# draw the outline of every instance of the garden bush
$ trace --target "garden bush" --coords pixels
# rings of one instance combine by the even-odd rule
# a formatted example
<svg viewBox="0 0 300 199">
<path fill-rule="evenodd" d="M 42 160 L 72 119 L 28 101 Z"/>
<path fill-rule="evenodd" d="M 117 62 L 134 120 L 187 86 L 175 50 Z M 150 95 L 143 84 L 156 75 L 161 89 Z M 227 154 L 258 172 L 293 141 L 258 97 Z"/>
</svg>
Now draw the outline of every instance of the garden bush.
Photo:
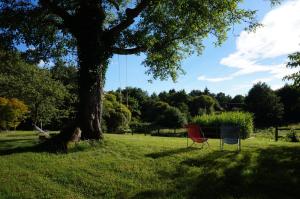
<svg viewBox="0 0 300 199">
<path fill-rule="evenodd" d="M 133 133 L 150 133 L 153 128 L 153 127 L 151 123 L 137 122 L 131 122 L 130 124 L 130 128 Z"/>
<path fill-rule="evenodd" d="M 26 114 L 28 113 L 28 108 L 26 104 L 24 104 L 24 102 L 15 98 L 9 99 L 1 97 L 0 98 L 0 131 L 1 129 L 5 129 L 7 130 L 12 128 L 15 130 L 18 125 L 26 118 Z"/>
<path fill-rule="evenodd" d="M 253 131 L 253 117 L 251 113 L 245 112 L 223 112 L 223 113 L 216 115 L 218 114 L 213 114 L 207 115 L 197 116 L 193 118 L 193 123 L 197 124 L 201 126 L 210 127 L 214 127 L 219 128 L 223 125 L 228 125 L 239 126 L 241 131 L 240 133 L 241 133 L 242 138 L 248 138 Z"/>
</svg>

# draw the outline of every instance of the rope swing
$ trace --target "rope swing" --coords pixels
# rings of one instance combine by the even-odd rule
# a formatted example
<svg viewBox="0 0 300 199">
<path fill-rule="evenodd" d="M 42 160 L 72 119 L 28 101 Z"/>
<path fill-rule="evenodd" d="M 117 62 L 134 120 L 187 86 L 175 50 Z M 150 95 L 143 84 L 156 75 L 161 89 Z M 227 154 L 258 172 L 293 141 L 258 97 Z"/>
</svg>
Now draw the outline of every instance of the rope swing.
<svg viewBox="0 0 300 199">
<path fill-rule="evenodd" d="M 124 103 L 123 102 L 122 95 L 123 97 L 122 92 L 122 87 L 121 74 L 121 70 L 120 55 L 118 55 L 118 70 L 119 86 L 119 90 L 120 100 L 120 104 Z M 127 55 L 125 57 L 125 89 L 127 89 L 128 79 L 128 70 Z M 128 109 L 128 90 L 126 90 L 125 99 L 126 97 L 126 105 Z"/>
<path fill-rule="evenodd" d="M 119 86 L 119 92 L 120 100 L 119 98 L 120 102 L 119 100 L 120 106 L 120 114 L 122 111 L 121 112 L 121 107 L 123 100 L 122 89 L 121 72 L 121 68 L 120 57 L 118 54 L 118 70 Z M 125 89 L 127 86 L 128 77 L 127 68 L 127 54 L 125 57 Z M 128 90 L 126 90 L 126 96 L 125 94 L 126 100 L 126 105 L 128 109 Z M 124 126 L 124 121 L 122 116 L 122 126 Z"/>
</svg>

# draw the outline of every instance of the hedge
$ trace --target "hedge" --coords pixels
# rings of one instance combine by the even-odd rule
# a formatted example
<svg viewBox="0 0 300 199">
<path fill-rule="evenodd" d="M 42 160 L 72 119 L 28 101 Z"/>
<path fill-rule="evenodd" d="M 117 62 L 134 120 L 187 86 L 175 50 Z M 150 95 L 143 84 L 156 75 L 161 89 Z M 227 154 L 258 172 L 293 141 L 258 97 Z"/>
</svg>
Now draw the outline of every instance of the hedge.
<svg viewBox="0 0 300 199">
<path fill-rule="evenodd" d="M 198 116 L 195 116 L 192 121 L 196 124 L 206 127 L 212 127 L 219 128 L 223 125 L 227 125 L 236 126 L 240 127 L 241 132 L 240 132 L 242 137 L 244 138 L 248 138 L 253 131 L 254 126 L 253 123 L 253 117 L 251 113 L 245 112 L 224 112 L 220 114 L 214 114 Z"/>
</svg>

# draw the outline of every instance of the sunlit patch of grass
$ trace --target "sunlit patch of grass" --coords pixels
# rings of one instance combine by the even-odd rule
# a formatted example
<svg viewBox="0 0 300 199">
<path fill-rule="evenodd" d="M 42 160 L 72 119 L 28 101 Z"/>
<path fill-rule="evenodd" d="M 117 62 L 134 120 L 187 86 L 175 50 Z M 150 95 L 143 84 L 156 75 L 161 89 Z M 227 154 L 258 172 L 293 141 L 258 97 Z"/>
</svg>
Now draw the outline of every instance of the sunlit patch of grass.
<svg viewBox="0 0 300 199">
<path fill-rule="evenodd" d="M 242 141 L 242 151 L 238 152 L 235 146 L 225 145 L 224 151 L 219 151 L 219 139 L 209 139 L 210 148 L 196 145 L 186 148 L 186 138 L 155 137 L 140 135 L 123 135 L 107 134 L 104 141 L 98 142 L 83 141 L 70 144 L 70 151 L 66 154 L 57 154 L 31 151 L 30 147 L 38 142 L 37 135 L 31 132 L 0 133 L 0 198 L 299 198 L 298 189 L 300 181 L 300 143 L 276 142 L 271 140 L 256 138 L 247 139 Z"/>
</svg>

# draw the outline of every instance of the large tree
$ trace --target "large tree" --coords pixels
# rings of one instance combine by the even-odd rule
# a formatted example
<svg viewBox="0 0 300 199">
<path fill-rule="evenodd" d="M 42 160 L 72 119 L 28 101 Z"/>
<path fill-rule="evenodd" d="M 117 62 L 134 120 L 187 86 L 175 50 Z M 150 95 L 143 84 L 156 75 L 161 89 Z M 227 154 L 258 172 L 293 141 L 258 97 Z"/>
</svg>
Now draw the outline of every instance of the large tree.
<svg viewBox="0 0 300 199">
<path fill-rule="evenodd" d="M 23 101 L 28 105 L 30 112 L 30 118 L 33 123 L 37 123 L 42 122 L 46 124 L 50 123 L 54 118 L 61 117 L 65 115 L 62 111 L 62 103 L 65 99 L 68 93 L 64 85 L 60 82 L 56 81 L 52 78 L 49 70 L 40 68 L 36 65 L 25 63 L 23 59 L 21 59 L 19 53 L 13 53 L 1 50 L 0 48 L 0 96 L 8 98 L 15 98 L 19 99 Z"/>
<path fill-rule="evenodd" d="M 152 74 L 154 78 L 166 79 L 170 76 L 174 81 L 178 73 L 182 72 L 180 65 L 182 58 L 195 52 L 200 54 L 203 49 L 203 39 L 210 34 L 216 37 L 216 44 L 221 44 L 226 38 L 227 31 L 233 24 L 245 21 L 252 27 L 256 24 L 254 19 L 255 11 L 242 9 L 239 5 L 242 0 L 125 0 L 1 0 L 0 5 L 0 37 L 3 45 L 9 48 L 21 44 L 24 55 L 29 61 L 45 61 L 59 57 L 69 58 L 77 57 L 79 70 L 79 103 L 76 124 L 81 128 L 83 137 L 87 139 L 101 139 L 103 135 L 101 131 L 101 116 L 104 79 L 109 61 L 114 54 L 135 54 L 144 53 L 146 58 L 143 63 L 148 69 L 146 73 Z"/>
<path fill-rule="evenodd" d="M 246 109 L 248 111 L 253 113 L 254 114 L 254 118 L 255 124 L 259 127 L 268 127 L 278 125 L 282 122 L 282 118 L 284 111 L 284 107 L 280 99 L 275 93 L 267 84 L 260 82 L 256 84 L 249 90 L 248 94 L 245 99 Z"/>
<path fill-rule="evenodd" d="M 277 90 L 276 93 L 281 99 L 282 102 L 284 106 L 284 114 L 283 119 L 285 123 L 296 123 L 300 122 L 300 116 L 299 118 L 300 112 L 300 88 L 289 85 L 285 85 L 285 86 Z"/>
</svg>

